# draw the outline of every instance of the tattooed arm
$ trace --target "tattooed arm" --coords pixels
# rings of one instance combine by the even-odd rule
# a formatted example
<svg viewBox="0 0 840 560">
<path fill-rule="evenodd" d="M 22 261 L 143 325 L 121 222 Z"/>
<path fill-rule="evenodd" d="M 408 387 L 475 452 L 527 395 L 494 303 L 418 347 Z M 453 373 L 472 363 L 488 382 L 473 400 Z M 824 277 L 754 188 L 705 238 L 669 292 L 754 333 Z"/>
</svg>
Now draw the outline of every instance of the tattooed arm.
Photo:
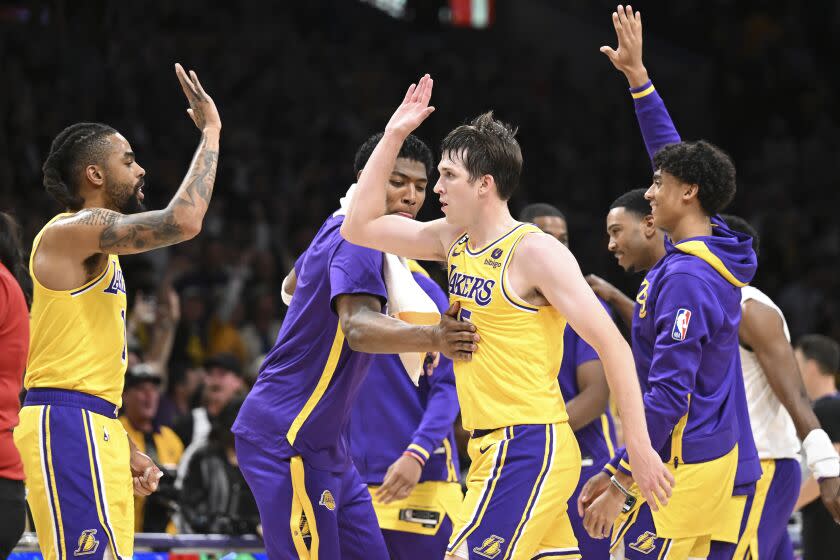
<svg viewBox="0 0 840 560">
<path fill-rule="evenodd" d="M 128 215 L 104 208 L 85 208 L 69 218 L 57 221 L 45 232 L 38 253 L 54 251 L 81 261 L 96 253 L 115 254 L 129 254 L 143 252 L 188 240 L 199 233 L 212 195 L 218 162 L 221 121 L 213 100 L 203 89 L 195 72 L 186 73 L 180 64 L 176 64 L 176 73 L 191 107 L 186 111 L 203 134 L 187 174 L 171 202 L 164 209 Z"/>
</svg>

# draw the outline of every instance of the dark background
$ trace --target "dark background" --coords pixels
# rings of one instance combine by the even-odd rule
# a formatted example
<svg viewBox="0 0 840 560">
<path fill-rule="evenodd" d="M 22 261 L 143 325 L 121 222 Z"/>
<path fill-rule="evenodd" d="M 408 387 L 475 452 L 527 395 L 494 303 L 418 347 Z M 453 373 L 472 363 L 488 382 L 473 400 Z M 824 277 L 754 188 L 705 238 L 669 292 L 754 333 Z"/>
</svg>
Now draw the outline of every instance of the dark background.
<svg viewBox="0 0 840 560">
<path fill-rule="evenodd" d="M 628 189 L 648 186 L 651 172 L 624 80 L 597 48 L 615 42 L 610 16 L 616 5 L 604 1 L 498 0 L 494 25 L 488 30 L 457 29 L 438 23 L 438 2 L 417 2 L 414 21 L 398 21 L 356 0 L 210 3 L 202 0 L 0 3 L 0 209 L 13 212 L 25 225 L 25 244 L 59 208 L 43 191 L 40 169 L 54 135 L 73 121 L 105 121 L 124 133 L 146 170 L 146 205 L 163 208 L 179 184 L 200 136 L 185 113 L 186 104 L 172 69 L 176 60 L 195 70 L 219 107 L 223 122 L 221 162 L 214 197 L 201 235 L 190 243 L 144 256 L 123 258 L 129 289 L 151 291 L 168 270 L 182 292 L 197 286 L 203 317 L 212 315 L 232 270 L 245 271 L 247 281 L 228 320 L 235 329 L 260 315 L 284 313 L 278 297 L 280 280 L 352 181 L 352 158 L 359 143 L 382 128 L 410 82 L 426 71 L 435 77 L 434 114 L 418 133 L 435 150 L 446 131 L 488 109 L 519 126 L 525 161 L 522 187 L 511 203 L 515 212 L 527 202 L 550 201 L 568 213 L 572 247 L 584 271 L 600 274 L 633 293 L 640 279 L 624 275 L 607 252 L 604 219 L 609 202 Z M 763 247 L 756 284 L 782 305 L 794 336 L 816 331 L 840 339 L 838 184 L 838 76 L 836 59 L 840 3 L 829 1 L 774 2 L 678 1 L 637 3 L 645 21 L 645 63 L 684 140 L 705 138 L 731 152 L 738 170 L 739 190 L 731 211 L 747 218 L 761 231 Z M 430 192 L 421 219 L 440 217 L 437 196 Z"/>
</svg>

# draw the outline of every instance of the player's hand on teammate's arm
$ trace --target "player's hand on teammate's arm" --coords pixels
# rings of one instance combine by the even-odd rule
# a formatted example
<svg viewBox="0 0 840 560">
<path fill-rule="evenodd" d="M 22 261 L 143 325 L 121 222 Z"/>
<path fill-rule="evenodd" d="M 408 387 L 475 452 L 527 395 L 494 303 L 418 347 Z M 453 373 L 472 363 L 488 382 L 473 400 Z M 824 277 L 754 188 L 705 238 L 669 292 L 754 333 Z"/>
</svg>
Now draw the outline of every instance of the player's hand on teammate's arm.
<svg viewBox="0 0 840 560">
<path fill-rule="evenodd" d="M 180 63 L 175 63 L 176 74 L 190 106 L 187 113 L 202 133 L 211 130 L 220 131 L 222 126 L 220 116 L 213 100 L 203 88 L 196 73 L 191 70 L 187 73 Z"/>
<path fill-rule="evenodd" d="M 616 11 L 611 15 L 618 41 L 618 46 L 615 50 L 608 46 L 602 46 L 599 50 L 607 56 L 615 67 L 627 77 L 631 87 L 637 87 L 643 85 L 649 80 L 647 72 L 642 59 L 642 25 L 640 12 L 634 12 L 630 5 L 624 6 L 618 5 Z"/>
<path fill-rule="evenodd" d="M 589 274 L 584 277 L 595 294 L 609 304 L 611 304 L 617 293 L 620 293 L 616 287 L 600 277 L 594 274 Z"/>
<path fill-rule="evenodd" d="M 625 502 L 626 498 L 616 487 L 609 483 L 609 479 L 607 479 L 607 488 L 593 502 L 585 511 L 583 523 L 586 530 L 591 537 L 597 539 L 609 537 L 614 522 L 620 513 Z"/>
<path fill-rule="evenodd" d="M 455 301 L 441 317 L 440 323 L 434 327 L 434 338 L 441 353 L 453 360 L 470 361 L 473 353 L 477 351 L 480 338 L 474 325 L 470 322 L 458 320 L 460 308 L 460 303 Z"/>
<path fill-rule="evenodd" d="M 578 497 L 577 506 L 579 515 L 583 518 L 586 511 L 596 498 L 597 499 L 610 485 L 610 478 L 608 474 L 602 471 L 588 479 L 584 485 Z"/>
<path fill-rule="evenodd" d="M 392 464 L 389 467 L 384 478 L 383 483 L 377 490 L 374 497 L 381 503 L 386 504 L 408 497 L 418 482 L 422 473 L 422 466 L 419 461 L 407 455 L 403 455 Z"/>
<path fill-rule="evenodd" d="M 675 480 L 673 476 L 658 454 L 647 444 L 637 445 L 628 441 L 628 450 L 632 474 L 632 479 L 638 487 L 640 492 L 653 512 L 658 510 L 658 505 L 667 505 Z M 622 475 L 618 473 L 617 477 Z"/>
<path fill-rule="evenodd" d="M 385 133 L 394 134 L 404 139 L 416 129 L 436 108 L 429 105 L 433 87 L 433 79 L 426 73 L 417 84 L 412 84 L 408 89 L 402 102 L 393 114 L 385 128 Z"/>
<path fill-rule="evenodd" d="M 159 481 L 163 473 L 152 460 L 152 459 L 145 454 L 139 451 L 136 447 L 132 446 L 130 464 L 135 496 L 147 496 L 157 490 Z"/>
<path fill-rule="evenodd" d="M 840 477 L 833 477 L 829 478 L 824 478 L 819 480 L 819 488 L 821 500 L 836 523 L 840 524 Z"/>
</svg>

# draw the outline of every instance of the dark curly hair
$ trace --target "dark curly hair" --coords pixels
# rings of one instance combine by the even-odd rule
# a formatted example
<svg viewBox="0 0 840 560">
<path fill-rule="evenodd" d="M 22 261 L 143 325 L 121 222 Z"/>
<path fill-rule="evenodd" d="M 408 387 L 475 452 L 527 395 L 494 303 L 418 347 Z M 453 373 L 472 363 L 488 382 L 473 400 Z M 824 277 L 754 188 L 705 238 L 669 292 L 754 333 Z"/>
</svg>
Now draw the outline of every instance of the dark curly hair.
<svg viewBox="0 0 840 560">
<path fill-rule="evenodd" d="M 621 195 L 613 201 L 609 208 L 611 210 L 618 208 L 623 208 L 627 211 L 637 214 L 640 218 L 650 215 L 652 211 L 649 201 L 645 198 L 646 188 L 638 188 L 627 192 Z"/>
<path fill-rule="evenodd" d="M 691 142 L 682 142 L 665 146 L 654 157 L 654 168 L 670 174 L 686 184 L 698 184 L 698 199 L 704 211 L 711 216 L 724 210 L 733 199 L 736 191 L 735 168 L 731 159 L 724 151 L 710 143 L 702 140 Z"/>
<path fill-rule="evenodd" d="M 493 112 L 489 111 L 476 117 L 468 124 L 459 126 L 450 132 L 444 139 L 441 146 L 442 153 L 449 152 L 460 159 L 468 172 L 471 182 L 486 174 L 492 175 L 497 186 L 499 196 L 504 200 L 509 200 L 519 185 L 523 161 L 520 145 L 515 137 L 518 129 L 494 118 Z"/>
<path fill-rule="evenodd" d="M 71 210 L 80 210 L 84 202 L 79 194 L 78 175 L 86 165 L 100 162 L 108 148 L 107 137 L 118 132 L 110 126 L 100 123 L 77 123 L 67 127 L 56 136 L 51 145 L 50 151 L 42 167 L 43 173 L 43 183 L 47 192 L 63 206 Z"/>
<path fill-rule="evenodd" d="M 406 138 L 397 157 L 417 161 L 423 164 L 426 170 L 427 177 L 431 177 L 434 170 L 433 154 L 428 146 L 419 138 L 412 134 Z M 363 169 L 375 148 L 383 136 L 382 131 L 368 138 L 358 149 L 355 155 L 354 162 L 354 174 L 357 175 Z"/>
<path fill-rule="evenodd" d="M 759 256 L 760 250 L 760 236 L 757 230 L 745 219 L 735 215 L 729 214 L 722 214 L 721 217 L 723 220 L 731 230 L 750 236 L 752 240 L 752 248 L 756 255 Z"/>
</svg>

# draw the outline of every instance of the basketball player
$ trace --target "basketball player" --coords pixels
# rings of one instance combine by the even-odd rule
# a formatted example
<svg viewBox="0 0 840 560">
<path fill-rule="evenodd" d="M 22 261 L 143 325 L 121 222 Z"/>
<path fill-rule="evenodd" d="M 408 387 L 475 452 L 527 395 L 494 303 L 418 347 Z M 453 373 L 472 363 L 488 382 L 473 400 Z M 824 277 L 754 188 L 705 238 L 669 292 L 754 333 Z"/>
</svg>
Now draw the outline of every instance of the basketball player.
<svg viewBox="0 0 840 560">
<path fill-rule="evenodd" d="M 591 538 L 583 526 L 583 518 L 577 510 L 577 499 L 585 482 L 600 471 L 603 465 L 609 461 L 617 448 L 614 422 L 608 407 L 609 391 L 602 365 L 595 350 L 588 344 L 571 328 L 567 326 L 563 334 L 563 358 L 558 376 L 561 392 L 566 404 L 570 427 L 574 430 L 577 441 L 581 451 L 582 463 L 580 480 L 568 502 L 570 520 L 583 558 L 607 558 L 609 554 L 609 540 Z M 534 223 L 544 232 L 552 236 L 568 247 L 569 239 L 567 222 L 562 212 L 554 206 L 542 202 L 526 206 L 520 213 L 520 221 Z"/>
<path fill-rule="evenodd" d="M 345 241 L 338 232 L 345 215 L 341 209 L 327 219 L 284 283 L 284 290 L 294 294 L 275 345 L 262 364 L 256 384 L 246 398 L 235 423 L 236 450 L 240 468 L 258 503 L 267 553 L 271 559 L 301 558 L 385 560 L 389 556 L 371 501 L 370 491 L 353 465 L 345 436 L 351 410 L 374 355 L 407 352 L 441 352 L 458 359 L 470 359 L 478 341 L 474 326 L 455 320 L 457 305 L 442 316 L 440 325 L 414 326 L 382 313 L 388 296 L 383 276 L 383 254 Z M 392 164 L 381 185 L 386 191 L 379 204 L 408 228 L 425 200 L 427 178 L 432 169 L 431 151 L 421 140 L 411 136 Z M 359 160 L 358 169 L 366 165 L 365 159 Z M 392 398 L 380 391 L 379 398 Z M 392 371 L 404 377 L 406 372 Z"/>
<path fill-rule="evenodd" d="M 520 223 L 512 218 L 506 202 L 518 185 L 523 157 L 513 131 L 488 113 L 450 132 L 443 141 L 439 180 L 435 187 L 447 218 L 421 224 L 384 213 L 382 202 L 386 193 L 383 186 L 406 138 L 434 109 L 429 106 L 433 83 L 428 74 L 409 88 L 359 179 L 358 189 L 341 231 L 349 241 L 407 257 L 448 262 L 450 301 L 461 306 L 460 319 L 477 327 L 483 343 L 470 361 L 454 364 L 463 426 L 473 434 L 468 448 L 472 461 L 467 481 L 467 495 L 457 517 L 447 558 L 467 558 L 474 555 L 496 558 L 580 558 L 580 553 L 564 506 L 580 478 L 580 456 L 556 379 L 563 353 L 555 337 L 568 323 L 599 352 L 628 428 L 628 444 L 644 495 L 666 503 L 671 481 L 665 468 L 650 446 L 630 350 L 585 282 L 573 257 L 562 244 L 533 225 Z"/>
<path fill-rule="evenodd" d="M 754 492 L 741 492 L 745 480 L 736 480 L 736 493 L 747 494 L 737 547 L 720 541 L 713 544 L 711 558 L 791 558 L 793 550 L 785 528 L 798 494 L 799 480 L 797 431 L 811 451 L 809 455 L 824 469 L 823 474 L 830 474 L 837 463 L 836 455 L 824 443 L 828 440 L 811 410 L 796 366 L 783 316 L 770 299 L 754 287 L 744 286 L 741 290 L 742 318 L 739 325 L 740 352 L 752 430 L 761 460 L 763 474 Z M 637 116 L 649 154 L 653 157 L 669 140 L 680 139 L 661 99 L 652 86 L 641 60 L 641 20 L 629 7 L 614 14 L 619 40 L 619 51 L 607 53 L 615 65 L 628 79 L 635 102 Z M 636 191 L 613 204 L 608 218 L 609 248 L 619 257 L 619 263 L 627 269 L 648 269 L 664 255 L 659 235 L 653 227 L 653 217 L 642 211 Z M 629 306 L 622 293 L 598 279 L 592 279 L 593 287 L 626 311 Z M 758 249 L 758 237 L 748 223 L 735 216 L 726 216 L 726 223 L 736 231 L 752 236 L 754 250 Z M 837 509 L 837 479 L 826 478 L 824 495 Z M 742 464 L 739 469 L 745 478 L 750 469 Z M 742 437 L 739 444 L 744 448 L 748 442 Z"/>
<path fill-rule="evenodd" d="M 463 497 L 457 471 L 458 455 L 453 425 L 459 412 L 452 361 L 442 356 L 440 362 L 428 375 L 421 376 L 416 387 L 405 373 L 405 369 L 398 355 L 375 355 L 368 374 L 361 388 L 351 416 L 348 437 L 354 463 L 373 496 L 373 505 L 391 560 L 442 559 L 452 532 L 452 517 L 460 506 Z M 415 281 L 444 313 L 449 306 L 445 293 L 415 261 L 409 261 Z M 367 146 L 366 157 L 374 149 L 374 143 Z"/>
<path fill-rule="evenodd" d="M 162 474 L 148 457 L 135 449 L 117 417 L 126 367 L 126 285 L 117 255 L 139 253 L 191 239 L 199 232 L 213 189 L 217 165 L 221 122 L 213 100 L 207 95 L 194 72 L 187 73 L 176 63 L 176 73 L 190 106 L 187 112 L 203 135 L 186 176 L 169 205 L 163 210 L 142 212 L 144 174 L 126 138 L 106 124 L 80 123 L 69 126 L 55 138 L 43 167 L 45 189 L 67 209 L 52 219 L 34 239 L 29 266 L 34 288 L 31 316 L 31 341 L 25 383 L 28 392 L 14 436 L 23 460 L 29 501 L 42 553 L 47 560 L 74 557 L 129 559 L 133 554 L 134 526 L 132 486 L 137 495 L 153 493 Z"/>
</svg>

